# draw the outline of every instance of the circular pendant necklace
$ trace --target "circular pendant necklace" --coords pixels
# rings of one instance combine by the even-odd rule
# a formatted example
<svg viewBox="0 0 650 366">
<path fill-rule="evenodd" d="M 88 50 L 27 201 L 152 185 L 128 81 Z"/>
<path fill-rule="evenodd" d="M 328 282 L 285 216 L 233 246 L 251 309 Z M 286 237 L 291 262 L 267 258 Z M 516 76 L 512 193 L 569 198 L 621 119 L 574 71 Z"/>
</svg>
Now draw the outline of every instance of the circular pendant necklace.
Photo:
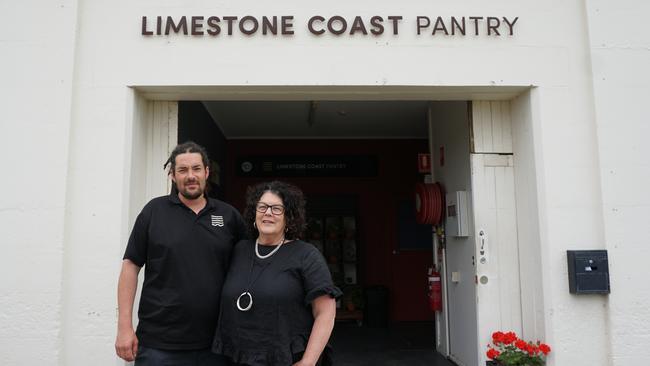
<svg viewBox="0 0 650 366">
<path fill-rule="evenodd" d="M 249 291 L 245 291 L 237 298 L 236 305 L 239 311 L 245 312 L 251 309 L 253 304 L 252 296 Z M 249 300 L 248 304 L 246 307 L 242 307 L 240 303 L 241 299 L 245 296 L 248 296 Z"/>
<path fill-rule="evenodd" d="M 243 312 L 249 311 L 252 308 L 253 302 L 252 294 L 249 291 L 254 283 L 259 279 L 264 270 L 269 267 L 270 263 L 266 265 L 254 279 L 252 279 L 252 274 L 254 262 L 255 260 L 251 254 L 251 264 L 249 274 L 249 280 L 248 285 L 244 291 L 239 296 L 236 301 L 236 305 L 237 309 Z M 284 236 L 279 244 L 272 251 L 265 255 L 260 255 L 258 246 L 260 241 L 256 240 L 255 245 L 255 255 L 260 259 L 265 259 L 271 256 L 276 253 L 285 242 Z M 245 305 L 242 305 L 242 300 L 247 298 L 249 302 Z"/>
</svg>

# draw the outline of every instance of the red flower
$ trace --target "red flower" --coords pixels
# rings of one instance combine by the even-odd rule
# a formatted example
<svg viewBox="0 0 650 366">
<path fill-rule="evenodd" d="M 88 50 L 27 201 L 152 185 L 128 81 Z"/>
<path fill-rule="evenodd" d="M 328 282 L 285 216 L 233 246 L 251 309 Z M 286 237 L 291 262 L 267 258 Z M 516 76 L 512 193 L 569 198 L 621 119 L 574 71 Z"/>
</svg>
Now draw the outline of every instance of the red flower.
<svg viewBox="0 0 650 366">
<path fill-rule="evenodd" d="M 524 351 L 527 349 L 528 344 L 524 341 L 520 339 L 517 339 L 515 342 L 515 347 L 516 347 L 521 350 Z"/>
<path fill-rule="evenodd" d="M 545 355 L 547 355 L 551 350 L 551 348 L 547 345 L 543 343 L 542 342 L 539 346 L 539 350 Z"/>
<path fill-rule="evenodd" d="M 526 350 L 528 353 L 528 354 L 532 356 L 533 355 L 536 353 L 537 353 L 537 347 L 535 345 L 528 343 L 530 344 L 527 344 Z"/>
<path fill-rule="evenodd" d="M 488 349 L 486 353 L 488 359 L 495 360 L 504 365 L 543 365 L 545 362 L 545 357 L 551 350 L 549 346 L 538 341 L 534 343 L 525 341 L 517 337 L 516 333 L 511 331 L 505 332 L 497 331 L 492 334 L 492 344 L 487 345 Z"/>
<path fill-rule="evenodd" d="M 486 354 L 489 359 L 496 359 L 500 354 L 500 352 L 492 348 L 489 348 Z"/>
<path fill-rule="evenodd" d="M 492 339 L 495 344 L 502 343 L 504 343 L 504 338 L 505 334 L 503 332 L 497 331 L 492 334 Z"/>
<path fill-rule="evenodd" d="M 506 345 L 511 344 L 517 340 L 518 339 L 516 333 L 512 332 L 508 332 L 504 334 L 503 341 Z"/>
</svg>

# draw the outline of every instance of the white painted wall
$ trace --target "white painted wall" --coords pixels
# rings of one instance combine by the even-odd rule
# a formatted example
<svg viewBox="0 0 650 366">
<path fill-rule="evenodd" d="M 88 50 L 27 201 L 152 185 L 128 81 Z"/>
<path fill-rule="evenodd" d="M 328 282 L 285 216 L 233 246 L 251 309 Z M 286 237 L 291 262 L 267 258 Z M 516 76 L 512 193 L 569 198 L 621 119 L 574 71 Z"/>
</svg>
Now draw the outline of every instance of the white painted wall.
<svg viewBox="0 0 650 366">
<path fill-rule="evenodd" d="M 548 260 L 542 259 L 541 238 L 544 233 L 540 233 L 540 211 L 538 181 L 542 178 L 541 149 L 534 137 L 540 135 L 541 123 L 537 107 L 539 103 L 536 89 L 531 89 L 511 101 L 511 109 L 514 171 L 515 175 L 515 196 L 517 216 L 517 226 L 520 272 L 520 282 L 522 309 L 522 334 L 525 339 L 545 339 L 545 333 L 544 322 L 545 318 L 544 293 L 551 285 L 540 270 Z"/>
<path fill-rule="evenodd" d="M 0 334 L 0 365 L 43 365 L 56 363 L 62 348 L 63 323 L 62 319 L 63 269 L 67 251 L 64 238 L 65 234 L 66 188 L 69 165 L 68 159 L 71 114 L 76 113 L 72 107 L 73 64 L 77 13 L 76 1 L 28 1 L 14 2 L 2 1 L 0 5 L 3 20 L 0 24 L 0 127 L 0 154 L 2 158 L 2 194 L 0 198 Z"/>
<path fill-rule="evenodd" d="M 650 350 L 641 347 L 648 342 L 648 288 L 641 273 L 647 252 L 648 186 L 648 147 L 640 141 L 647 128 L 641 109 L 648 95 L 648 35 L 642 27 L 649 5 L 632 2 L 576 1 L 473 0 L 464 2 L 422 1 L 391 3 L 386 1 L 330 2 L 305 6 L 301 0 L 233 4 L 224 0 L 190 2 L 175 0 L 49 2 L 34 0 L 0 4 L 5 20 L 0 27 L 2 130 L 3 152 L 19 159 L 5 162 L 6 170 L 19 179 L 5 178 L 1 186 L 9 193 L 0 199 L 0 223 L 3 235 L 0 292 L 1 341 L 0 364 L 11 364 L 116 364 L 114 352 L 116 285 L 122 247 L 129 229 L 125 215 L 137 191 L 132 191 L 136 171 L 129 166 L 135 106 L 141 103 L 129 86 L 210 86 L 282 85 L 307 86 L 536 86 L 530 93 L 530 106 L 520 102 L 519 110 L 530 114 L 535 169 L 537 219 L 540 245 L 543 308 L 534 315 L 544 323 L 534 331 L 555 347 L 549 365 L 591 365 L 628 364 L 633 360 L 650 359 Z M 344 16 L 402 14 L 412 19 L 418 15 L 519 15 L 517 34 L 511 38 L 465 37 L 417 37 L 406 20 L 399 37 L 312 37 L 299 24 L 313 14 L 333 15 L 336 11 Z M 285 38 L 244 37 L 195 38 L 181 36 L 146 38 L 139 35 L 141 15 L 197 15 L 293 14 L 296 18 L 296 35 Z M 582 248 L 609 248 L 611 257 L 613 293 L 609 296 L 572 296 L 568 293 L 565 250 Z"/>
<path fill-rule="evenodd" d="M 604 228 L 603 248 L 608 249 L 612 292 L 604 308 L 609 328 L 605 335 L 611 345 L 611 366 L 646 364 L 650 356 L 648 346 L 650 342 L 650 285 L 647 279 L 647 260 L 650 256 L 650 190 L 650 146 L 647 142 L 650 131 L 647 103 L 650 98 L 650 35 L 645 25 L 650 6 L 647 2 L 625 0 L 614 3 L 600 0 L 588 0 L 586 4 L 588 17 L 590 53 L 592 61 L 592 76 L 600 171 Z"/>
<path fill-rule="evenodd" d="M 446 310 L 450 327 L 449 334 L 449 341 L 450 357 L 461 365 L 476 365 L 479 359 L 477 338 L 476 287 L 474 282 L 475 268 L 472 260 L 475 250 L 474 226 L 473 219 L 470 214 L 469 237 L 451 237 L 447 234 L 446 243 L 446 282 L 449 305 Z M 430 108 L 431 112 L 433 129 L 433 147 L 434 155 L 432 161 L 436 180 L 442 184 L 446 192 L 465 191 L 471 192 L 470 168 L 470 150 L 468 112 L 468 102 L 447 102 L 445 103 L 432 103 Z M 439 163 L 440 153 L 440 146 L 445 148 L 445 165 L 441 167 Z M 453 282 L 451 278 L 452 272 L 458 272 L 461 279 L 457 282 Z M 468 196 L 470 208 L 472 206 L 471 193 Z"/>
</svg>

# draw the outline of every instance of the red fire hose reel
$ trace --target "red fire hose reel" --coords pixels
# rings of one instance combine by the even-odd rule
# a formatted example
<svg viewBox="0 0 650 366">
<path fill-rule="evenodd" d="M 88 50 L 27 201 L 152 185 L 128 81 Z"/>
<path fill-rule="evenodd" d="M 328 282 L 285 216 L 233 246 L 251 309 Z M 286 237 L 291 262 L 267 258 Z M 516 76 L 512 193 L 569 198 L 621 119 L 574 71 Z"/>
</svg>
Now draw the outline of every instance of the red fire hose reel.
<svg viewBox="0 0 650 366">
<path fill-rule="evenodd" d="M 439 183 L 428 184 L 422 183 L 417 183 L 415 192 L 416 220 L 419 224 L 425 224 L 436 225 L 440 223 L 444 207 L 442 188 Z"/>
</svg>

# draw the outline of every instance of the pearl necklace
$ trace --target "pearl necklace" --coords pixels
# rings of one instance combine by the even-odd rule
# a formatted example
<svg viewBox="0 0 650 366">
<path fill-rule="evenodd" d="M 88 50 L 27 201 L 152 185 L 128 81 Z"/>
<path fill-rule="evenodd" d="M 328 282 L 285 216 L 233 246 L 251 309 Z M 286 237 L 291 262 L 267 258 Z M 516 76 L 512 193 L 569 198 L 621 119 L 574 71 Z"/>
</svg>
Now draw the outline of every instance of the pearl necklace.
<svg viewBox="0 0 650 366">
<path fill-rule="evenodd" d="M 259 250 L 259 240 L 256 240 L 255 245 L 255 252 L 256 256 L 260 259 L 265 259 L 271 256 L 276 253 L 285 242 L 284 236 L 279 244 L 272 251 L 265 255 L 260 255 Z"/>
</svg>

